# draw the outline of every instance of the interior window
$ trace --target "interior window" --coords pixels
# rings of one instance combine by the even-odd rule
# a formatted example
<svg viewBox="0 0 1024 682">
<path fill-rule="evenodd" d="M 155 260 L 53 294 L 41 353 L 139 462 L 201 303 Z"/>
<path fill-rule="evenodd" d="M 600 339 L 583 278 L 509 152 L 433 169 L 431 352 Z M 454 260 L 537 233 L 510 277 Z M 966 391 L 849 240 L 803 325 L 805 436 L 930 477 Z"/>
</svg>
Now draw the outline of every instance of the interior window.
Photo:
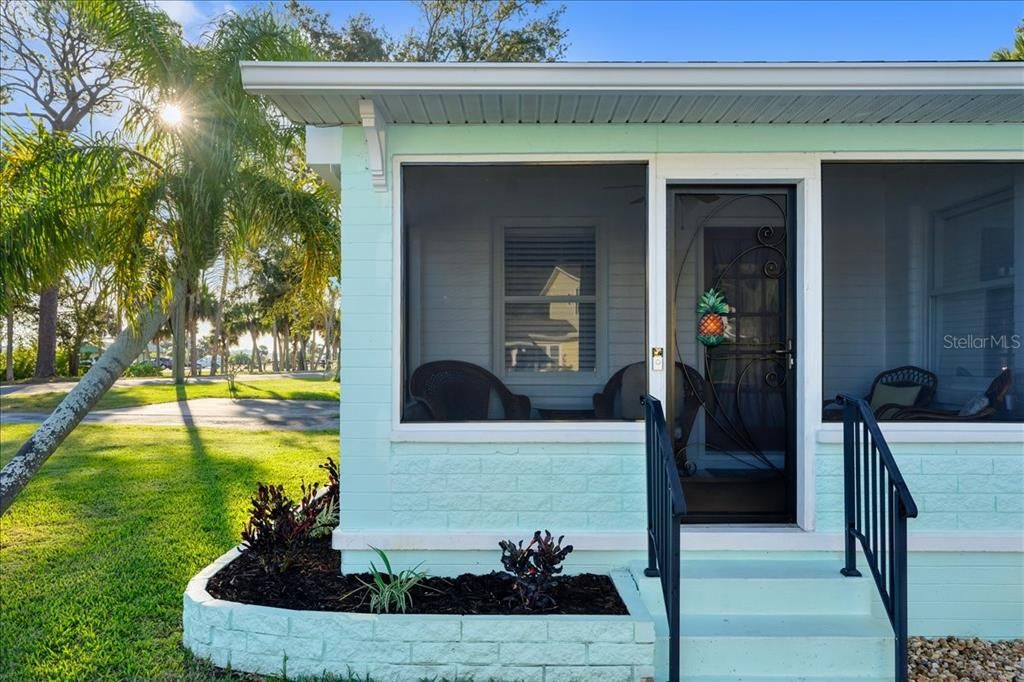
<svg viewBox="0 0 1024 682">
<path fill-rule="evenodd" d="M 596 317 L 597 293 L 596 279 L 597 241 L 594 227 L 544 229 L 508 228 L 504 230 L 504 325 L 503 344 L 505 373 L 562 372 L 594 372 L 596 368 L 598 331 Z"/>
<path fill-rule="evenodd" d="M 646 391 L 646 166 L 631 164 L 542 165 L 506 164 L 498 165 L 403 165 L 403 421 L 447 422 L 456 421 L 637 419 L 640 396 Z"/>
<path fill-rule="evenodd" d="M 1020 274 L 1024 251 L 1024 217 L 1019 208 L 1024 197 L 1024 163 L 944 163 L 844 164 L 823 166 L 824 320 L 824 396 L 846 393 L 867 399 L 879 420 L 952 422 L 1021 421 L 1024 417 L 1020 383 L 1024 378 L 1022 362 L 1024 279 Z M 827 401 L 822 416 L 827 420 L 839 419 L 839 411 Z"/>
</svg>

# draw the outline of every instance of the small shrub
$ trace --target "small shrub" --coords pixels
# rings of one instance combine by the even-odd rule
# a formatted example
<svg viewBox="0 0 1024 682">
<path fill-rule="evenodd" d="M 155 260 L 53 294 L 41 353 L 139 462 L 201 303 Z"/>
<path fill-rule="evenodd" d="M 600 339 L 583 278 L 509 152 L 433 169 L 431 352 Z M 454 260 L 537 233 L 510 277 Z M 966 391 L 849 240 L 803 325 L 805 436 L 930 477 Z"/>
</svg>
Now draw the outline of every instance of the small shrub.
<svg viewBox="0 0 1024 682">
<path fill-rule="evenodd" d="M 13 376 L 14 380 L 30 378 L 34 375 L 36 356 L 36 345 L 30 346 L 16 346 L 13 350 L 12 358 Z M 0 378 L 6 377 L 6 353 L 0 352 Z"/>
<path fill-rule="evenodd" d="M 510 540 L 502 541 L 498 544 L 502 551 L 501 562 L 506 571 L 515 577 L 515 590 L 521 601 L 522 609 L 532 610 L 555 606 L 556 602 L 549 593 L 555 582 L 555 577 L 562 572 L 561 562 L 573 551 L 572 545 L 561 546 L 564 535 L 554 539 L 547 529 L 543 534 L 538 530 L 529 544 L 524 549 L 522 540 L 517 544 Z"/>
<path fill-rule="evenodd" d="M 251 500 L 250 518 L 242 534 L 243 542 L 248 550 L 253 552 L 266 572 L 280 574 L 284 573 L 292 566 L 309 537 L 310 531 L 316 520 L 316 516 L 301 512 L 302 508 L 286 495 L 282 486 L 271 486 L 260 484 L 255 495 Z"/>
<path fill-rule="evenodd" d="M 370 597 L 370 609 L 375 613 L 389 613 L 393 611 L 399 611 L 404 613 L 413 602 L 411 592 L 412 588 L 426 578 L 429 573 L 419 570 L 421 563 L 411 569 L 405 569 L 397 574 L 393 573 L 392 567 L 386 553 L 380 549 L 371 547 L 381 560 L 384 566 L 384 572 L 380 571 L 373 562 L 369 563 L 372 582 L 363 584 Z"/>
<path fill-rule="evenodd" d="M 325 463 L 318 467 L 326 472 L 328 479 L 326 496 L 331 500 L 336 506 L 339 501 L 339 485 L 340 479 L 338 465 L 331 457 L 328 457 Z"/>
<path fill-rule="evenodd" d="M 327 458 L 326 462 L 319 467 L 328 473 L 328 485 L 322 488 L 316 483 L 301 485 L 301 496 L 297 502 L 286 495 L 282 486 L 271 486 L 259 484 L 256 494 L 251 500 L 250 518 L 242 533 L 243 544 L 255 555 L 268 573 L 284 573 L 290 568 L 300 553 L 304 543 L 311 539 L 319 539 L 327 536 L 339 523 L 339 488 L 338 467 L 333 459 Z"/>
<path fill-rule="evenodd" d="M 320 510 L 314 518 L 314 522 L 309 532 L 311 538 L 318 539 L 328 536 L 337 526 L 339 521 L 337 504 L 332 500 L 328 499 L 326 504 L 321 505 Z"/>
<path fill-rule="evenodd" d="M 136 362 L 127 367 L 124 372 L 124 376 L 129 377 L 158 377 L 162 376 L 162 370 L 156 365 L 151 362 Z"/>
</svg>

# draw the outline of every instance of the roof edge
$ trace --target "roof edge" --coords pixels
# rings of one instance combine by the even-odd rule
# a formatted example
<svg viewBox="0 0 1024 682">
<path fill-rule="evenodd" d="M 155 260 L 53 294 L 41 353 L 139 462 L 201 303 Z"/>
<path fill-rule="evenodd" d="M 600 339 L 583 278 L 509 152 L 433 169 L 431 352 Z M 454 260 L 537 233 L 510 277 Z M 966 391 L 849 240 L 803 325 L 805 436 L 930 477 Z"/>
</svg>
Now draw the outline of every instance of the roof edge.
<svg viewBox="0 0 1024 682">
<path fill-rule="evenodd" d="M 375 63 L 321 62 L 242 62 L 241 67 L 244 88 L 260 95 L 290 91 L 367 93 L 400 91 L 493 92 L 505 91 L 536 92 L 747 92 L 785 91 L 800 92 L 877 92 L 894 91 L 917 92 L 1024 92 L 1024 62 L 870 62 L 620 63 Z"/>
</svg>

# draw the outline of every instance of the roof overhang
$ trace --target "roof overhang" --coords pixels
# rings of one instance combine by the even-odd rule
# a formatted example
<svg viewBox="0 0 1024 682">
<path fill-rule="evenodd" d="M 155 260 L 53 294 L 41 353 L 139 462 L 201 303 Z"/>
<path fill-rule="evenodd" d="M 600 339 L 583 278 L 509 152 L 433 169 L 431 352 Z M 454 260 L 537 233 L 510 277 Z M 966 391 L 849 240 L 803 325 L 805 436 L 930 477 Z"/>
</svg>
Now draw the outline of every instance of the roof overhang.
<svg viewBox="0 0 1024 682">
<path fill-rule="evenodd" d="M 366 125 L 366 100 L 373 101 L 375 124 L 577 123 L 816 124 L 1024 123 L 1024 63 L 1004 62 L 716 63 L 554 63 L 532 64 L 484 63 L 455 64 L 407 63 L 242 62 L 243 85 L 251 93 L 269 96 L 292 121 L 317 126 Z"/>
</svg>

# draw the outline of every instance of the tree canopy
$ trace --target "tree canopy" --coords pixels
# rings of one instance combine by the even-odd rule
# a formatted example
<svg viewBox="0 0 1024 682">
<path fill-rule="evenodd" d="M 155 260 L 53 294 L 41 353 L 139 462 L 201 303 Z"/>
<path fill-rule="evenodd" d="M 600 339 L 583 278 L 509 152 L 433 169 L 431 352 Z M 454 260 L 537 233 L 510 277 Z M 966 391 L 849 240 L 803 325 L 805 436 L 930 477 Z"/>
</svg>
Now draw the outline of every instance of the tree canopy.
<svg viewBox="0 0 1024 682">
<path fill-rule="evenodd" d="M 419 25 L 404 36 L 395 39 L 364 14 L 351 15 L 338 29 L 334 28 L 329 13 L 319 12 L 297 0 L 289 0 L 287 8 L 301 30 L 323 58 L 340 61 L 469 62 L 537 62 L 556 61 L 565 55 L 568 31 L 560 25 L 565 6 L 557 6 L 549 10 L 546 0 L 416 0 L 420 15 Z"/>
</svg>

